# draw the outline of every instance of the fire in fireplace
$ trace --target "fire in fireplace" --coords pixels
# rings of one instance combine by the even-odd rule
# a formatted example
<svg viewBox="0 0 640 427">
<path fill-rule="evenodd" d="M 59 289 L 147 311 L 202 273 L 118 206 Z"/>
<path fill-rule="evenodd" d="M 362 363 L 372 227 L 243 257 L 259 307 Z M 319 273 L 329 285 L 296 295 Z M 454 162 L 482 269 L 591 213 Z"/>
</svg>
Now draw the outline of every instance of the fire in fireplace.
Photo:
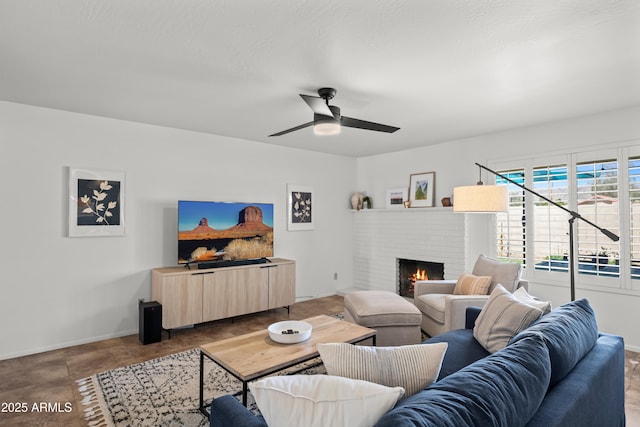
<svg viewBox="0 0 640 427">
<path fill-rule="evenodd" d="M 398 258 L 398 291 L 399 295 L 412 298 L 414 295 L 414 285 L 417 280 L 440 280 L 444 278 L 444 264 L 435 262 Z"/>
</svg>

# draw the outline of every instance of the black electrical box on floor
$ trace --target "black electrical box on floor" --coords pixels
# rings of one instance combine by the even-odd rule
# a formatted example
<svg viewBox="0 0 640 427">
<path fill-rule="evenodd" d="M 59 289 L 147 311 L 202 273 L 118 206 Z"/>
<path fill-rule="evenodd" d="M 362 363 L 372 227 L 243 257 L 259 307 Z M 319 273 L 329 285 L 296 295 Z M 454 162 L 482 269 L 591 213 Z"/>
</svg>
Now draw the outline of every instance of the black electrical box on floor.
<svg viewBox="0 0 640 427">
<path fill-rule="evenodd" d="M 162 305 L 155 301 L 150 302 L 143 302 L 139 303 L 139 340 L 145 345 L 162 341 L 161 340 L 162 326 Z"/>
</svg>

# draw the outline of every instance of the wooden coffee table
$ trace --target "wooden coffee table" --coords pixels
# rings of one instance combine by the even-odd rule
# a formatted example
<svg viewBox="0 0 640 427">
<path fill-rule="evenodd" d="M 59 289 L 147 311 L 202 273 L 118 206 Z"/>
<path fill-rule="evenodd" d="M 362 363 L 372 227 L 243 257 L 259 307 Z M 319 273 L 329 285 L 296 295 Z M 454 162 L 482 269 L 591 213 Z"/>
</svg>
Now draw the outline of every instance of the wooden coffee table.
<svg viewBox="0 0 640 427">
<path fill-rule="evenodd" d="M 311 337 L 304 342 L 293 344 L 282 344 L 272 341 L 266 329 L 251 333 L 218 341 L 200 346 L 200 374 L 199 397 L 200 411 L 208 417 L 209 415 L 204 405 L 203 393 L 204 371 L 204 361 L 205 357 L 211 360 L 242 382 L 242 404 L 247 405 L 248 382 L 320 356 L 317 350 L 317 344 L 342 342 L 347 343 L 356 343 L 372 338 L 375 346 L 376 331 L 372 329 L 324 315 L 320 315 L 302 320 L 312 325 Z"/>
</svg>

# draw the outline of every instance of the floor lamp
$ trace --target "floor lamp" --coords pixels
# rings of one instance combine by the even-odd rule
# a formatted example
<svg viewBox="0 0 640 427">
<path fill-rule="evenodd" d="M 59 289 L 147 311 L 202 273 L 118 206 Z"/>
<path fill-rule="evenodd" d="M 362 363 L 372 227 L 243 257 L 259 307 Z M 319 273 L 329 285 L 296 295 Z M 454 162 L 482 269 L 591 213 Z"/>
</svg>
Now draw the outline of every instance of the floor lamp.
<svg viewBox="0 0 640 427">
<path fill-rule="evenodd" d="M 506 186 L 483 185 L 481 179 L 476 186 L 472 186 L 458 187 L 454 188 L 454 212 L 498 212 L 507 210 L 507 191 Z M 576 219 L 581 220 L 597 229 L 613 241 L 618 241 L 620 237 L 606 229 L 602 228 L 590 221 L 584 218 L 578 213 L 569 209 L 499 173 L 488 168 L 478 163 L 474 163 L 480 168 L 480 172 L 483 169 L 511 183 L 532 194 L 565 211 L 570 215 L 569 221 L 569 252 L 570 274 L 571 301 L 575 301 L 575 272 L 576 264 L 574 261 L 574 224 Z"/>
</svg>

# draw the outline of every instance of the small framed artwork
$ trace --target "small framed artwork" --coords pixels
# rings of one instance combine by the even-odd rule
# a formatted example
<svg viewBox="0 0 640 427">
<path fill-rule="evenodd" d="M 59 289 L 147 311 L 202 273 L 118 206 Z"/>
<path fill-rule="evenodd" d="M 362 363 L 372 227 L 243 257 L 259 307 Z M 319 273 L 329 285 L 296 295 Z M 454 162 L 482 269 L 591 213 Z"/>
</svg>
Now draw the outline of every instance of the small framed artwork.
<svg viewBox="0 0 640 427">
<path fill-rule="evenodd" d="M 125 232 L 125 172 L 77 168 L 69 168 L 69 237 L 116 236 L 123 236 Z"/>
<path fill-rule="evenodd" d="M 308 186 L 294 185 L 287 185 L 288 209 L 288 220 L 287 229 L 290 231 L 314 230 L 313 215 L 313 192 L 312 188 Z"/>
<path fill-rule="evenodd" d="M 405 186 L 404 188 L 399 188 L 391 189 L 387 190 L 386 197 L 386 208 L 404 208 L 404 202 L 408 201 L 408 190 Z"/>
<path fill-rule="evenodd" d="M 434 207 L 435 181 L 435 172 L 429 172 L 425 173 L 410 174 L 410 180 L 409 195 L 410 207 Z"/>
</svg>

